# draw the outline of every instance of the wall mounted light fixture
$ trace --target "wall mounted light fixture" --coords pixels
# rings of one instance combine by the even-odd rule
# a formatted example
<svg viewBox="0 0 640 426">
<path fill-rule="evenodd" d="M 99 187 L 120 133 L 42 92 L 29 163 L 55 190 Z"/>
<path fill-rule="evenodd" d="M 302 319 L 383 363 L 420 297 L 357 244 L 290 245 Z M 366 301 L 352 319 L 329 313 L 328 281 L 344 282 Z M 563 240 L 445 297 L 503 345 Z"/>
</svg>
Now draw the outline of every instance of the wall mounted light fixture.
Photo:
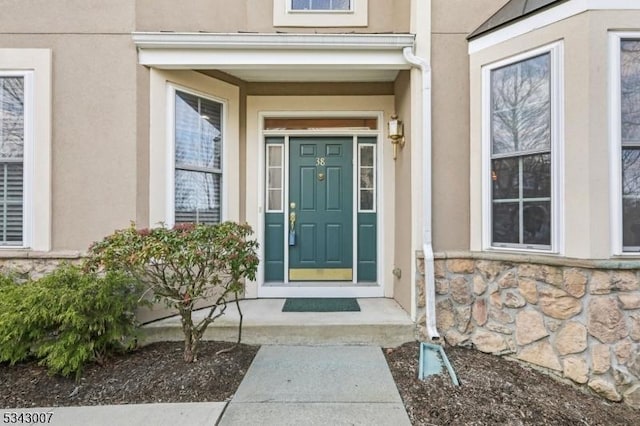
<svg viewBox="0 0 640 426">
<path fill-rule="evenodd" d="M 393 114 L 390 118 L 388 125 L 388 134 L 392 144 L 393 144 L 393 159 L 395 160 L 397 157 L 397 152 L 398 144 L 402 149 L 405 144 L 403 124 L 401 120 L 398 120 L 397 115 Z"/>
</svg>

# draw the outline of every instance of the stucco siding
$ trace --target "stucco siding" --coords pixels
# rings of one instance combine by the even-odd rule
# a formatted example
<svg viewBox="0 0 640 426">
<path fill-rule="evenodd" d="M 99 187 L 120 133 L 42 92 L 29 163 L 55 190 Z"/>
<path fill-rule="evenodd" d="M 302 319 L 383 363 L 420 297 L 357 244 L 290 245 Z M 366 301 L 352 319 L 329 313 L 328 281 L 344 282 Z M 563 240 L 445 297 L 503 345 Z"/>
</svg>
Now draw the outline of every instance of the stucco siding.
<svg viewBox="0 0 640 426">
<path fill-rule="evenodd" d="M 399 117 L 403 117 L 405 128 L 405 146 L 399 153 L 395 162 L 394 193 L 395 222 L 394 249 L 396 256 L 394 262 L 394 268 L 398 268 L 399 274 L 394 275 L 394 297 L 405 310 L 410 311 L 412 301 L 411 297 L 412 283 L 414 277 L 412 273 L 412 238 L 414 230 L 409 225 L 412 220 L 412 193 L 408 189 L 412 183 L 411 166 L 412 140 L 411 133 L 407 130 L 412 128 L 411 113 L 411 106 L 412 98 L 410 72 L 404 70 L 395 81 L 395 110 Z"/>
<path fill-rule="evenodd" d="M 478 27 L 504 5 L 509 0 L 431 0 L 432 4 L 432 32 L 435 34 L 459 34 L 465 37 Z"/>
<path fill-rule="evenodd" d="M 482 0 L 470 2 L 463 0 L 432 0 L 431 66 L 432 70 L 432 116 L 433 160 L 432 165 L 433 187 L 433 242 L 435 251 L 469 250 L 470 217 L 469 204 L 470 191 L 469 174 L 469 65 L 467 35 L 487 19 L 504 4 L 507 0 Z"/>
<path fill-rule="evenodd" d="M 467 250 L 469 242 L 469 211 L 468 207 L 469 191 L 469 130 L 468 115 L 469 101 L 467 45 L 463 35 L 447 34 L 434 34 L 432 38 L 433 96 L 433 125 L 432 129 L 433 145 L 433 193 L 434 251 Z"/>
<path fill-rule="evenodd" d="M 133 31 L 135 20 L 134 16 L 135 4 L 133 0 L 54 0 L 3 0 L 1 4 L 3 12 L 0 16 L 0 32 L 10 34 L 48 34 L 55 33 L 78 34 L 127 34 Z"/>
<path fill-rule="evenodd" d="M 273 25 L 273 0 L 254 0 L 234 1 L 231 7 L 227 0 L 194 0 L 178 4 L 173 0 L 136 0 L 136 30 L 141 31 L 186 31 L 231 32 L 246 31 L 271 33 L 282 29 Z M 397 32 L 409 32 L 409 0 L 368 0 L 368 27 L 355 27 L 323 28 L 321 32 L 336 32 L 340 33 L 359 32 L 374 33 Z M 286 31 L 306 33 L 317 32 L 317 28 L 287 27 Z"/>
<path fill-rule="evenodd" d="M 1 39 L 0 47 L 23 48 L 52 48 L 52 85 L 53 89 L 52 128 L 52 250 L 85 250 L 91 242 L 136 219 L 136 174 L 137 166 L 136 143 L 136 119 L 137 115 L 136 84 L 137 56 L 129 35 L 87 34 L 14 35 L 4 34 Z"/>
</svg>

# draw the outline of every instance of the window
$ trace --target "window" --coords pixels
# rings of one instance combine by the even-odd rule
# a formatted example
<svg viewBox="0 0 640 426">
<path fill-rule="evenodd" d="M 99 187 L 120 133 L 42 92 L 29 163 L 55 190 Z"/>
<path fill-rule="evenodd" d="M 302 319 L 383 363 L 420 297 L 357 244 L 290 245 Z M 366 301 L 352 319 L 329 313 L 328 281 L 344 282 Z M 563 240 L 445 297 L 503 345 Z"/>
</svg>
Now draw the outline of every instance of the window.
<svg viewBox="0 0 640 426">
<path fill-rule="evenodd" d="M 283 167 L 284 161 L 284 152 L 283 145 L 280 138 L 267 140 L 266 164 L 267 180 L 266 191 L 267 189 L 267 212 L 283 212 L 283 199 L 284 177 Z"/>
<path fill-rule="evenodd" d="M 25 93 L 30 82 L 30 75 L 22 73 L 18 74 L 0 74 L 0 246 L 22 246 L 24 239 L 24 172 L 25 138 L 28 131 L 26 127 L 28 120 L 25 116 L 30 105 L 26 105 L 27 100 Z"/>
<path fill-rule="evenodd" d="M 621 149 L 621 181 L 622 203 L 622 241 L 623 251 L 631 251 L 636 252 L 640 251 L 640 39 L 621 39 L 619 44 L 620 58 L 620 127 Z"/>
<path fill-rule="evenodd" d="M 0 49 L 0 247 L 8 249 L 26 249 L 45 252 L 51 250 L 52 197 L 51 186 L 51 112 L 52 106 L 51 49 L 38 49 L 20 48 L 18 49 Z"/>
<path fill-rule="evenodd" d="M 358 164 L 359 170 L 358 189 L 359 193 L 358 204 L 358 212 L 375 212 L 376 201 L 375 198 L 376 192 L 375 157 L 375 144 L 365 143 L 360 143 L 358 146 Z"/>
<path fill-rule="evenodd" d="M 558 58 L 557 47 L 551 47 L 485 68 L 484 84 L 488 86 L 486 99 L 485 148 L 488 158 L 486 171 L 485 208 L 486 227 L 485 246 L 500 248 L 533 249 L 549 251 L 553 247 L 558 214 L 557 197 L 557 149 L 558 107 L 557 103 Z"/>
<path fill-rule="evenodd" d="M 239 88 L 195 71 L 179 70 L 161 70 L 152 67 L 150 71 L 149 162 L 149 225 L 154 226 L 171 226 L 181 222 L 214 222 L 239 219 L 240 194 L 237 189 L 240 185 L 239 136 Z"/>
<path fill-rule="evenodd" d="M 273 25 L 276 27 L 366 27 L 368 24 L 368 0 L 273 0 Z"/>
<path fill-rule="evenodd" d="M 319 10 L 326 11 L 347 11 L 351 10 L 351 0 L 291 0 L 291 10 L 298 11 L 304 10 L 305 11 Z"/>
<path fill-rule="evenodd" d="M 222 156 L 222 104 L 215 101 L 177 90 L 175 94 L 175 209 L 175 223 L 217 223 L 221 221 Z"/>
</svg>

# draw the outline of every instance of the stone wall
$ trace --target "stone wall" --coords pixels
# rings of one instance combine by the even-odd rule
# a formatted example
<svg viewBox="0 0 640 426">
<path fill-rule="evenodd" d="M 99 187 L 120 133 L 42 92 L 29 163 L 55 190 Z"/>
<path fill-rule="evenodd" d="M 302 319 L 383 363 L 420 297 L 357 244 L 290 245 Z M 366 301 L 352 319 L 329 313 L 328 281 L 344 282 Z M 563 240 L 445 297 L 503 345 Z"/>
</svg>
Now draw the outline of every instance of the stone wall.
<svg viewBox="0 0 640 426">
<path fill-rule="evenodd" d="M 470 346 L 487 353 L 509 356 L 536 366 L 587 388 L 611 401 L 623 401 L 634 408 L 640 408 L 640 289 L 639 272 L 634 262 L 618 263 L 555 260 L 551 263 L 547 257 L 533 263 L 530 258 L 522 262 L 515 261 L 513 256 L 508 260 L 493 259 L 489 256 L 468 256 L 458 258 L 437 258 L 435 262 L 436 305 L 437 328 L 448 345 Z M 422 311 L 418 324 L 419 332 L 424 339 L 424 274 L 417 277 L 418 306 Z M 421 257 L 418 261 L 418 271 L 425 271 Z"/>
<path fill-rule="evenodd" d="M 61 262 L 76 263 L 82 259 L 79 253 L 55 253 L 39 254 L 31 252 L 27 255 L 10 255 L 4 254 L 4 257 L 0 257 L 0 274 L 11 274 L 19 280 L 36 279 L 53 271 Z"/>
</svg>

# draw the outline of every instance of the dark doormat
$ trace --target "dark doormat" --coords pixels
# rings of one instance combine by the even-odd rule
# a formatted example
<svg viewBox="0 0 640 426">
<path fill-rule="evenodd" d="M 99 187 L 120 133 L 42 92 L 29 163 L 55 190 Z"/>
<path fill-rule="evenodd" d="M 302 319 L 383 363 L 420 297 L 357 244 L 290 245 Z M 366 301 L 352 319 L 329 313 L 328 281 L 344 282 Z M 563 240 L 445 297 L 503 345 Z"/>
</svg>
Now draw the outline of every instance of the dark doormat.
<svg viewBox="0 0 640 426">
<path fill-rule="evenodd" d="M 359 304 L 355 298 L 287 298 L 283 306 L 282 312 L 347 312 L 354 311 L 359 312 L 360 310 Z"/>
</svg>

